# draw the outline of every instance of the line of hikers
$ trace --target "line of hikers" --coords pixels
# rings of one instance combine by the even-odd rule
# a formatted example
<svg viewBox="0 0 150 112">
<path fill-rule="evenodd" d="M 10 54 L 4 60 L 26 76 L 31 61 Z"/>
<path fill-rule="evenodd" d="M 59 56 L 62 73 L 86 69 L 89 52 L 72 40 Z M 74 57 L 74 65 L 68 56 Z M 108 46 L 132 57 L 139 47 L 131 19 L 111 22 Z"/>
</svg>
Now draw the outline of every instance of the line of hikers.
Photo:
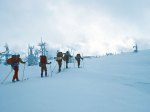
<svg viewBox="0 0 150 112">
<path fill-rule="evenodd" d="M 12 69 L 14 70 L 14 74 L 13 77 L 12 82 L 19 81 L 18 75 L 19 67 L 19 63 L 25 64 L 27 62 L 23 62 L 21 58 L 20 59 L 20 55 L 12 55 L 12 57 L 8 59 L 7 58 L 7 63 L 11 65 Z M 63 53 L 59 51 L 58 50 L 57 54 L 56 58 L 55 58 L 58 64 L 58 72 L 61 72 L 62 62 L 63 59 L 66 63 L 66 68 L 68 68 L 69 59 L 72 57 L 70 53 L 69 52 L 68 50 L 66 53 Z M 43 73 L 45 72 L 45 76 L 47 77 L 47 68 L 46 64 L 51 64 L 51 62 L 48 62 L 47 57 L 45 55 L 41 55 L 40 58 L 39 66 L 41 67 L 41 77 L 43 77 Z M 80 62 L 81 58 L 83 61 L 83 56 L 82 58 L 80 54 L 77 54 L 75 57 L 75 58 L 77 62 L 78 68 L 80 68 Z"/>
</svg>

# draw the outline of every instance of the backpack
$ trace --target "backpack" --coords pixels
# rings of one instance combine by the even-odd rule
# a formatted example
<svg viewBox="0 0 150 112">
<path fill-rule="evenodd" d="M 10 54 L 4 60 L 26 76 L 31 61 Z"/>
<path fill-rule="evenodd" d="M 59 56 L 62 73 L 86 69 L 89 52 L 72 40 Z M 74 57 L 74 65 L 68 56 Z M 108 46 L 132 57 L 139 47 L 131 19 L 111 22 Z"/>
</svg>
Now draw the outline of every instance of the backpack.
<svg viewBox="0 0 150 112">
<path fill-rule="evenodd" d="M 62 60 L 63 54 L 62 52 L 58 52 L 57 54 L 56 61 Z"/>
<path fill-rule="evenodd" d="M 10 58 L 6 60 L 7 64 L 12 64 L 13 60 L 14 59 Z"/>
<path fill-rule="evenodd" d="M 19 63 L 20 57 L 19 59 L 19 55 L 12 55 L 12 57 L 6 60 L 7 64 L 8 64 L 12 65 L 16 63 Z"/>
<path fill-rule="evenodd" d="M 64 56 L 63 59 L 65 62 L 66 60 L 69 61 L 69 58 L 72 57 L 68 51 L 67 51 Z"/>
<path fill-rule="evenodd" d="M 45 56 L 40 56 L 40 63 L 42 64 L 46 64 L 47 62 L 47 57 Z"/>
<path fill-rule="evenodd" d="M 57 57 L 63 57 L 63 53 L 62 52 L 58 52 L 57 55 Z"/>
<path fill-rule="evenodd" d="M 78 58 L 80 55 L 81 54 L 77 54 Z"/>
<path fill-rule="evenodd" d="M 80 54 L 77 54 L 75 58 L 78 62 L 79 61 L 81 57 Z"/>
<path fill-rule="evenodd" d="M 67 55 L 66 54 L 63 58 L 64 61 L 69 60 L 69 56 Z"/>
</svg>

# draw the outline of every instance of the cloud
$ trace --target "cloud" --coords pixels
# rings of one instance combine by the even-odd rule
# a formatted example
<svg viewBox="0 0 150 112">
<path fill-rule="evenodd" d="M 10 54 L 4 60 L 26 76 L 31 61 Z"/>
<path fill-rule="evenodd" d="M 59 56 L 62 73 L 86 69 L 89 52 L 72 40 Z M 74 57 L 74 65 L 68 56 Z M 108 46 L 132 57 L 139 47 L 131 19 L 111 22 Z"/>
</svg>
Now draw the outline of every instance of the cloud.
<svg viewBox="0 0 150 112">
<path fill-rule="evenodd" d="M 82 52 L 93 55 L 104 54 L 107 52 L 115 52 L 128 51 L 132 50 L 132 47 L 136 42 L 141 45 L 141 48 L 148 48 L 150 44 L 145 41 L 141 42 L 143 40 L 148 40 L 148 37 L 145 37 L 150 34 L 147 29 L 150 26 L 145 27 L 140 20 L 143 18 L 137 19 L 133 17 L 138 15 L 132 15 L 133 12 L 138 13 L 134 10 L 132 10 L 132 13 L 128 14 L 128 9 L 127 11 L 122 8 L 123 6 L 125 7 L 129 1 L 126 4 L 122 1 L 118 2 L 116 1 L 111 5 L 105 1 L 99 1 L 95 0 L 91 1 L 88 0 L 84 1 L 64 0 L 66 1 L 58 0 L 21 0 L 23 1 L 15 0 L 12 2 L 8 2 L 8 0 L 4 1 L 6 2 L 1 3 L 3 6 L 1 11 L 4 17 L 0 17 L 0 23 L 2 23 L 2 26 L 0 26 L 1 33 L 0 34 L 1 37 L 5 37 L 1 43 L 7 42 L 11 46 L 15 45 L 20 46 L 20 49 L 24 48 L 25 44 L 27 47 L 29 43 L 31 46 L 32 44 L 36 46 L 40 40 L 43 36 L 43 40 L 47 42 L 50 48 L 60 49 L 65 50 L 69 48 L 73 49 L 77 52 Z M 149 18 L 147 9 L 137 10 L 141 14 L 145 15 L 145 17 Z M 143 27 L 147 33 L 143 33 L 143 31 L 140 26 L 144 26 Z M 131 3 L 129 8 L 134 9 L 134 7 L 131 7 L 133 3 Z M 139 6 L 139 4 L 135 4 L 135 9 Z M 121 6 L 117 6 L 119 3 Z M 15 6 L 17 2 L 17 7 Z M 122 10 L 124 13 L 123 15 Z M 145 4 L 142 5 L 145 6 Z M 148 21 L 148 19 L 145 20 Z"/>
<path fill-rule="evenodd" d="M 55 27 L 54 27 L 57 33 L 58 31 L 60 35 L 61 35 L 63 40 L 60 41 L 65 43 L 63 44 L 70 44 L 74 45 L 74 43 L 82 43 L 82 48 L 83 46 L 86 51 L 88 48 L 88 52 L 91 54 L 95 54 L 97 52 L 99 55 L 101 51 L 102 52 L 111 51 L 111 48 L 115 47 L 114 48 L 116 51 L 116 53 L 118 48 L 115 48 L 117 46 L 121 46 L 120 44 L 125 38 L 129 38 L 132 39 L 138 35 L 139 35 L 139 32 L 137 27 L 131 24 L 130 25 L 122 20 L 119 19 L 111 16 L 112 15 L 106 14 L 100 10 L 90 9 L 88 9 L 85 7 L 77 5 L 65 4 L 55 5 L 50 6 L 50 10 L 53 10 L 55 15 L 54 15 L 56 22 Z M 126 46 L 122 43 L 122 47 L 129 48 L 127 43 Z M 111 47 L 110 49 L 109 47 L 110 45 Z"/>
</svg>

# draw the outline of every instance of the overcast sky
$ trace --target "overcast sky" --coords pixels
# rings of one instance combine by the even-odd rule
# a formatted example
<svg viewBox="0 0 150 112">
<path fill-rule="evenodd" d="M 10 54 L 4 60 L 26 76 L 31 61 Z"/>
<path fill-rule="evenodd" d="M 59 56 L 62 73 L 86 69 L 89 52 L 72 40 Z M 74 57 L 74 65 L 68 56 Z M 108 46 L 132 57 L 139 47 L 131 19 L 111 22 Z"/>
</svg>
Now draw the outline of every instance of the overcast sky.
<svg viewBox="0 0 150 112">
<path fill-rule="evenodd" d="M 28 44 L 36 46 L 40 41 L 42 37 L 45 42 L 47 42 L 49 48 L 65 49 L 70 48 L 79 52 L 87 54 L 103 54 L 107 52 L 118 52 L 132 50 L 132 46 L 137 43 L 140 49 L 150 49 L 150 36 L 149 38 L 150 30 L 150 0 L 0 0 L 0 50 L 1 52 L 5 50 L 3 46 L 7 42 L 10 48 L 10 49 L 27 51 Z"/>
</svg>

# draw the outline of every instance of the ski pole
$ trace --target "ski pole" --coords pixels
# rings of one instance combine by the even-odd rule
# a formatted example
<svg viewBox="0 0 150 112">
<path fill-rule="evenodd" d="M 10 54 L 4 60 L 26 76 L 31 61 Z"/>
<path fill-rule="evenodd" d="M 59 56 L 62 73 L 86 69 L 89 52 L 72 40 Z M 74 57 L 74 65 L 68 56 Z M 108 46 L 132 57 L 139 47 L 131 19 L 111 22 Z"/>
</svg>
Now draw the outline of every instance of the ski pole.
<svg viewBox="0 0 150 112">
<path fill-rule="evenodd" d="M 57 63 L 56 63 L 53 69 L 51 74 L 52 74 L 56 67 Z M 52 78 L 52 75 L 51 76 Z"/>
<path fill-rule="evenodd" d="M 83 52 L 82 54 L 82 59 L 83 69 L 84 67 L 84 63 Z"/>
<path fill-rule="evenodd" d="M 64 71 L 66 67 L 66 61 L 63 61 L 63 68 L 64 66 L 63 71 Z"/>
<path fill-rule="evenodd" d="M 25 67 L 25 63 L 24 66 L 23 71 L 22 82 L 24 79 L 24 75 Z"/>
<path fill-rule="evenodd" d="M 75 58 L 73 62 L 74 62 L 74 69 L 75 67 Z"/>
<path fill-rule="evenodd" d="M 13 69 L 11 67 L 11 70 L 6 76 L 1 83 L 2 84 L 3 84 L 11 73 L 12 73 Z"/>
<path fill-rule="evenodd" d="M 84 69 L 84 60 L 82 60 L 83 67 Z"/>
<path fill-rule="evenodd" d="M 52 78 L 52 72 L 51 65 L 50 63 L 50 68 L 51 76 Z"/>
</svg>

